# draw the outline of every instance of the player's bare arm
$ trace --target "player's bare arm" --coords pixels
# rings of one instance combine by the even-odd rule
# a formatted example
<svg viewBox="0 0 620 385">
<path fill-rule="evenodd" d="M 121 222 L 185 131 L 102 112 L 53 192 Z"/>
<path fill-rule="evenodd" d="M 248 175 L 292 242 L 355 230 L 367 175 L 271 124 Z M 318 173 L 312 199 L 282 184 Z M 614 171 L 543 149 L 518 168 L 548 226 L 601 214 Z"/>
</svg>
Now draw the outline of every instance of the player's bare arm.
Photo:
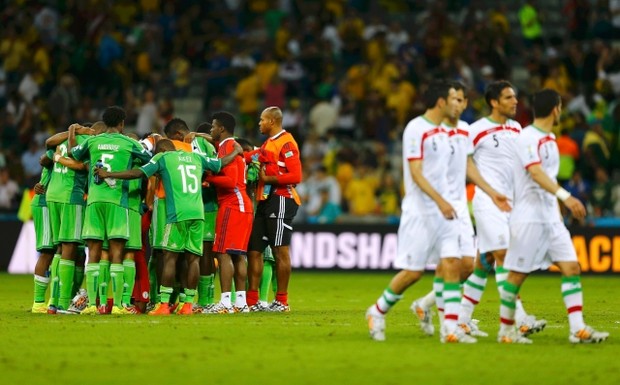
<svg viewBox="0 0 620 385">
<path fill-rule="evenodd" d="M 141 169 L 133 169 L 124 171 L 116 172 L 110 172 L 102 168 L 95 168 L 93 172 L 101 178 L 110 178 L 108 177 L 119 179 L 125 179 L 123 180 L 132 179 L 137 179 L 141 178 L 144 174 Z"/>
<path fill-rule="evenodd" d="M 48 138 L 45 143 L 47 149 L 52 149 L 59 145 L 68 139 L 69 139 L 69 131 L 64 131 L 66 132 L 61 132 L 54 135 Z M 72 124 L 69 128 L 75 126 L 76 134 L 81 135 L 94 135 L 94 130 L 88 127 L 85 127 L 78 124 Z"/>
<path fill-rule="evenodd" d="M 510 212 L 512 208 L 509 203 L 509 198 L 493 189 L 488 183 L 482 176 L 479 171 L 472 157 L 468 155 L 467 164 L 467 178 L 473 183 L 483 190 L 493 201 L 496 206 L 502 211 L 506 212 Z"/>
<path fill-rule="evenodd" d="M 196 137 L 200 137 L 203 138 L 208 141 L 208 142 L 213 143 L 213 139 L 211 135 L 205 133 L 191 132 L 184 137 L 184 142 L 189 143 L 191 143 Z"/>
<path fill-rule="evenodd" d="M 58 163 L 72 170 L 77 171 L 88 171 L 88 166 L 83 162 L 75 160 L 75 159 L 63 156 L 59 153 L 58 148 L 54 156 L 54 162 Z"/>
<path fill-rule="evenodd" d="M 583 219 L 586 215 L 586 210 L 583 204 L 577 199 L 573 197 L 565 190 L 561 187 L 547 175 L 539 164 L 528 166 L 528 171 L 532 177 L 533 180 L 544 189 L 550 193 L 556 195 L 571 212 L 576 219 Z"/>
<path fill-rule="evenodd" d="M 422 159 L 409 160 L 409 166 L 413 181 L 418 185 L 418 187 L 434 201 L 446 219 L 454 219 L 457 217 L 456 212 L 452 205 L 445 200 L 432 186 L 424 176 L 422 170 Z"/>
</svg>

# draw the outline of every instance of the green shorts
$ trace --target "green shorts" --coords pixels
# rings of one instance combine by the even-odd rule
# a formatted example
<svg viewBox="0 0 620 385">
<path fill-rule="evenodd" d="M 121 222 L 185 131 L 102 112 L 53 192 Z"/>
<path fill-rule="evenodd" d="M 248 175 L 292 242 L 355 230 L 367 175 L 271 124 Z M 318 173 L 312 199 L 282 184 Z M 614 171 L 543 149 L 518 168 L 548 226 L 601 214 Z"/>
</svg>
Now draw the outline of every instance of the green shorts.
<svg viewBox="0 0 620 385">
<path fill-rule="evenodd" d="M 84 217 L 84 206 L 81 205 L 55 202 L 47 202 L 52 233 L 53 244 L 66 243 L 70 242 L 79 243 L 83 243 L 82 238 L 82 225 Z"/>
<path fill-rule="evenodd" d="M 202 256 L 203 250 L 203 242 L 202 238 L 204 224 L 203 220 L 198 219 L 194 220 L 189 220 L 173 223 L 166 224 L 163 237 L 162 248 L 169 251 L 181 253 L 187 251 L 198 256 Z"/>
<path fill-rule="evenodd" d="M 129 238 L 125 245 L 125 250 L 142 250 L 141 223 L 141 217 L 139 212 L 129 209 Z M 109 244 L 108 239 L 104 239 L 102 248 L 105 250 L 109 250 Z"/>
<path fill-rule="evenodd" d="M 125 249 L 134 250 L 141 250 L 142 248 L 141 220 L 141 216 L 139 212 L 134 210 L 129 209 L 129 239 L 125 245 Z"/>
<path fill-rule="evenodd" d="M 95 202 L 90 204 L 86 207 L 86 211 L 83 232 L 83 239 L 90 239 L 102 241 L 108 239 L 129 239 L 129 209 L 120 206 L 112 203 L 102 202 Z"/>
<path fill-rule="evenodd" d="M 205 212 L 204 214 L 205 218 L 204 223 L 204 231 L 203 242 L 213 242 L 215 238 L 215 229 L 216 223 L 217 211 L 210 212 Z"/>
<path fill-rule="evenodd" d="M 163 239 L 164 231 L 166 224 L 166 212 L 165 199 L 156 198 L 154 202 L 151 225 L 150 230 L 150 235 L 151 247 L 155 249 L 163 249 Z"/>
<path fill-rule="evenodd" d="M 36 250 L 38 251 L 54 249 L 53 239 L 50 219 L 48 207 L 44 206 L 32 206 L 31 209 L 35 228 L 36 244 Z"/>
</svg>

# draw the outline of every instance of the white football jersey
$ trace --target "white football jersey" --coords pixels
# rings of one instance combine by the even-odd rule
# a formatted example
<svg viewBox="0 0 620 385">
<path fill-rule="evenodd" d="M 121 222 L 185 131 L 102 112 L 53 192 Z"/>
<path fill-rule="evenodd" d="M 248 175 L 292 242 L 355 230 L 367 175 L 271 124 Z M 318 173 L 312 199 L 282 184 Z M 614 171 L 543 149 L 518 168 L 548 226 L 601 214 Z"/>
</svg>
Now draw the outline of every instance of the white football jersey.
<svg viewBox="0 0 620 385">
<path fill-rule="evenodd" d="M 445 123 L 441 124 L 448 132 L 450 140 L 450 145 L 451 153 L 448 164 L 448 180 L 450 188 L 450 192 L 448 198 L 450 202 L 458 212 L 467 207 L 466 182 L 467 158 L 473 151 L 469 137 L 469 124 L 464 121 L 459 120 L 456 127 L 451 127 Z"/>
<path fill-rule="evenodd" d="M 473 123 L 469 128 L 469 136 L 472 142 L 473 150 L 473 159 L 483 178 L 497 191 L 509 197 L 513 195 L 513 184 L 512 165 L 514 154 L 515 139 L 518 137 L 522 129 L 521 125 L 516 121 L 509 119 L 503 124 L 498 123 L 486 117 Z M 482 194 L 486 195 L 482 190 L 476 187 L 475 194 Z"/>
<path fill-rule="evenodd" d="M 449 196 L 448 171 L 448 165 L 446 161 L 450 156 L 451 149 L 447 130 L 428 121 L 421 115 L 407 123 L 403 136 L 403 163 L 405 191 L 405 196 L 402 203 L 402 211 L 422 215 L 436 214 L 440 213 L 436 204 L 427 194 L 423 192 L 413 180 L 409 166 L 409 160 L 422 160 L 422 170 L 424 176 L 435 190 L 445 199 Z"/>
<path fill-rule="evenodd" d="M 513 169 L 515 184 L 514 198 L 510 221 L 512 223 L 553 223 L 561 221 L 559 211 L 558 201 L 554 194 L 547 192 L 534 181 L 527 169 L 532 165 L 540 164 L 546 175 L 555 181 L 559 170 L 559 152 L 554 134 L 545 132 L 531 125 L 524 129 L 515 143 L 516 155 L 513 162 Z"/>
</svg>

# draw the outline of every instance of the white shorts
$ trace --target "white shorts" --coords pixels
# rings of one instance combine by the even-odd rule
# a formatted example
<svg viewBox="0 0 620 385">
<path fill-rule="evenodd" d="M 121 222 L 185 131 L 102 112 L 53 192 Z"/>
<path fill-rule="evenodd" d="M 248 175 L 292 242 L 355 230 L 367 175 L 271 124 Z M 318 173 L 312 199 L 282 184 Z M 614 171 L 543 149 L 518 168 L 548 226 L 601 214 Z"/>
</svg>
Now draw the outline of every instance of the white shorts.
<svg viewBox="0 0 620 385">
<path fill-rule="evenodd" d="M 459 242 L 460 256 L 471 257 L 476 257 L 477 253 L 477 242 L 476 237 L 470 215 L 469 211 L 466 207 L 457 209 L 458 220 L 459 224 Z"/>
<path fill-rule="evenodd" d="M 522 273 L 529 273 L 536 270 L 543 269 L 547 269 L 552 263 L 559 262 L 577 262 L 578 260 L 569 231 L 562 223 L 517 223 L 510 226 L 511 237 L 510 243 L 504 263 L 505 269 Z"/>
<path fill-rule="evenodd" d="M 459 221 L 455 220 L 448 220 L 439 215 L 435 216 L 414 216 L 404 213 L 401 218 L 398 233 L 398 250 L 393 266 L 397 269 L 415 271 L 423 271 L 426 265 L 434 262 L 438 262 L 438 258 L 455 257 L 460 258 L 459 245 Z"/>
<path fill-rule="evenodd" d="M 507 249 L 509 244 L 510 233 L 509 222 L 509 213 L 500 211 L 486 194 L 482 193 L 474 195 L 473 206 L 474 217 L 476 221 L 476 229 L 479 251 L 483 253 L 491 251 Z"/>
</svg>

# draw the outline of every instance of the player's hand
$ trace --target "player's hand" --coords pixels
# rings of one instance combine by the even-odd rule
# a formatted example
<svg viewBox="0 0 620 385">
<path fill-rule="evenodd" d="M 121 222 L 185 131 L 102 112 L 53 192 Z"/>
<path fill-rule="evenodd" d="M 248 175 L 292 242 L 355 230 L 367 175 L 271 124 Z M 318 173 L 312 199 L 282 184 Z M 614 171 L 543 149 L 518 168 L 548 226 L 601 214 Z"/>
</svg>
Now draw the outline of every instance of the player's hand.
<svg viewBox="0 0 620 385">
<path fill-rule="evenodd" d="M 510 212 L 512 208 L 510 205 L 510 201 L 509 198 L 504 195 L 497 192 L 494 193 L 490 195 L 494 203 L 501 211 L 506 212 Z"/>
<path fill-rule="evenodd" d="M 189 132 L 184 138 L 184 142 L 187 143 L 191 143 L 194 139 L 196 137 L 196 133 L 194 132 Z"/>
<path fill-rule="evenodd" d="M 95 133 L 94 129 L 90 128 L 91 127 L 86 127 L 78 125 L 78 126 L 76 129 L 76 134 L 81 135 L 94 135 Z"/>
<path fill-rule="evenodd" d="M 44 186 L 40 183 L 36 183 L 34 187 L 34 190 L 36 194 L 41 195 L 45 194 L 46 190 Z"/>
<path fill-rule="evenodd" d="M 572 214 L 575 218 L 580 220 L 586 217 L 586 210 L 583 204 L 576 198 L 571 196 L 564 201 L 564 205 L 570 210 Z"/>
<path fill-rule="evenodd" d="M 263 182 L 265 184 L 273 184 L 277 183 L 277 177 L 275 176 L 267 176 L 265 173 L 264 169 L 260 168 L 258 176 L 259 176 L 259 180 Z"/>
<path fill-rule="evenodd" d="M 443 200 L 438 204 L 440 210 L 445 218 L 449 220 L 456 219 L 457 217 L 456 210 L 447 201 Z"/>
<path fill-rule="evenodd" d="M 106 170 L 106 169 L 102 167 L 100 168 L 95 168 L 93 172 L 96 175 L 104 179 L 110 177 L 111 173 Z"/>
</svg>

